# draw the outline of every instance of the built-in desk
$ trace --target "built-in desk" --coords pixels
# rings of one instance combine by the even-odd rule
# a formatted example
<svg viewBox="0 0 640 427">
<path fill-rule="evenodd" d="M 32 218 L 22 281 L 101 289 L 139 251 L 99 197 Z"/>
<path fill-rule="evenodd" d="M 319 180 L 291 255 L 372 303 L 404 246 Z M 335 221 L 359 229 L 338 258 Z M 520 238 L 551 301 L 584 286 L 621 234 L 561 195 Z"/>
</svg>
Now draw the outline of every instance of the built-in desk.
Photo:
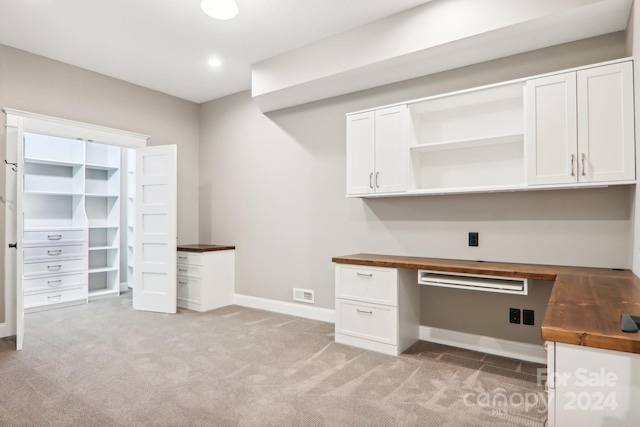
<svg viewBox="0 0 640 427">
<path fill-rule="evenodd" d="M 554 281 L 553 288 L 542 325 L 542 339 L 548 341 L 547 358 L 547 374 L 540 380 L 547 380 L 549 412 L 549 426 L 567 426 L 636 425 L 640 413 L 640 333 L 625 333 L 620 330 L 620 315 L 625 313 L 640 315 L 640 279 L 629 270 L 509 263 L 486 262 L 368 254 L 357 254 L 332 258 L 336 268 L 336 284 L 341 279 L 339 271 L 344 266 L 362 266 L 366 268 L 396 270 L 396 295 L 412 293 L 417 286 L 417 274 L 411 270 L 428 270 L 466 274 L 524 278 Z M 419 310 L 414 294 L 397 305 L 397 330 L 415 338 L 414 326 L 407 324 L 408 319 L 419 319 L 417 315 L 403 312 Z M 353 336 L 340 330 L 339 322 L 341 314 L 336 302 L 336 341 L 351 344 L 367 341 L 366 337 Z M 397 353 L 403 350 L 408 341 L 395 340 Z M 375 342 L 375 348 L 362 347 L 380 351 L 381 342 Z M 341 293 L 336 288 L 336 300 L 340 299 Z M 373 274 L 362 271 L 362 275 Z M 415 285 L 411 288 L 411 279 Z"/>
</svg>

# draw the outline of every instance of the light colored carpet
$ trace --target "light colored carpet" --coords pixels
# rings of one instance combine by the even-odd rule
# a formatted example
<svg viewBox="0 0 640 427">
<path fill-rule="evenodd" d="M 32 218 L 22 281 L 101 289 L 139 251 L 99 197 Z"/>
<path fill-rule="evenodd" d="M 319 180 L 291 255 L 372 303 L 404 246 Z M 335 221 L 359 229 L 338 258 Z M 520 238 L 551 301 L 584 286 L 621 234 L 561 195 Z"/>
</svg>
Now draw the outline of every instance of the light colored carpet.
<svg viewBox="0 0 640 427">
<path fill-rule="evenodd" d="M 386 356 L 334 343 L 332 324 L 235 306 L 203 313 L 181 310 L 176 316 L 132 311 L 130 293 L 119 297 L 96 300 L 86 305 L 28 314 L 25 347 L 20 353 L 13 350 L 13 340 L 0 340 L 0 426 L 305 426 L 541 426 L 547 414 L 543 388 L 536 384 L 536 370 L 543 366 L 420 341 L 401 357 Z"/>
</svg>

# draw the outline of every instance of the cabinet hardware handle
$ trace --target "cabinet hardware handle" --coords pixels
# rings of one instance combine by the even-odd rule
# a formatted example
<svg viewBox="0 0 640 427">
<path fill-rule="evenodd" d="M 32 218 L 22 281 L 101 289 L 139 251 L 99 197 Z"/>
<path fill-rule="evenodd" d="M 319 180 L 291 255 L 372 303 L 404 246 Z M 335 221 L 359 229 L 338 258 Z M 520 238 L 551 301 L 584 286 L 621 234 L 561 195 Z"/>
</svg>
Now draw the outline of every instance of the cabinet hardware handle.
<svg viewBox="0 0 640 427">
<path fill-rule="evenodd" d="M 58 280 L 53 280 L 47 281 L 47 284 L 52 287 L 56 287 L 61 285 L 61 281 L 60 279 Z"/>
<path fill-rule="evenodd" d="M 371 273 L 363 273 L 357 272 L 357 276 L 363 277 L 367 277 L 372 278 L 373 276 L 373 274 Z"/>
<path fill-rule="evenodd" d="M 357 310 L 358 313 L 367 314 L 373 314 L 373 312 L 371 311 L 369 311 L 358 309 Z"/>
<path fill-rule="evenodd" d="M 178 281 L 178 284 L 181 285 L 187 285 L 187 282 L 185 281 Z"/>
<path fill-rule="evenodd" d="M 17 249 L 17 242 L 15 243 L 9 243 L 8 246 L 9 248 L 13 248 Z"/>
<path fill-rule="evenodd" d="M 188 269 L 178 269 L 179 272 L 188 272 Z"/>
<path fill-rule="evenodd" d="M 373 172 L 371 172 L 370 175 L 370 187 L 371 189 L 375 188 L 373 186 Z"/>
<path fill-rule="evenodd" d="M 61 265 L 50 265 L 46 268 L 50 271 L 57 271 L 61 269 Z"/>
<path fill-rule="evenodd" d="M 49 235 L 47 236 L 48 240 L 60 240 L 61 238 L 61 234 L 56 234 L 58 235 Z"/>
<path fill-rule="evenodd" d="M 586 176 L 586 157 L 585 153 L 583 153 L 581 154 L 582 166 L 582 176 Z"/>
<path fill-rule="evenodd" d="M 380 173 L 378 172 L 376 172 L 376 181 L 375 179 L 376 184 L 376 188 L 379 188 L 380 187 L 379 180 Z"/>
<path fill-rule="evenodd" d="M 571 176 L 575 176 L 575 155 L 573 154 L 571 154 Z"/>
<path fill-rule="evenodd" d="M 48 255 L 55 256 L 62 254 L 60 249 L 57 250 L 49 250 L 47 251 Z"/>
<path fill-rule="evenodd" d="M 187 257 L 185 256 L 179 256 L 178 259 L 183 260 L 187 260 Z"/>
<path fill-rule="evenodd" d="M 47 296 L 48 300 L 55 299 L 59 299 L 63 296 L 61 294 L 57 295 Z"/>
</svg>

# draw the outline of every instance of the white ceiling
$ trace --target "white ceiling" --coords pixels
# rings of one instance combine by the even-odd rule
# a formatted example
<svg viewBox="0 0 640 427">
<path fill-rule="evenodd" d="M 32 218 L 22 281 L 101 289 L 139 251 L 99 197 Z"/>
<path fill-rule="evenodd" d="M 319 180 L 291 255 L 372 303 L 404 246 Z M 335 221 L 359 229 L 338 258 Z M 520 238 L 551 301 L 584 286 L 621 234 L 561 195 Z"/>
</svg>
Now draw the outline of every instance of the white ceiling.
<svg viewBox="0 0 640 427">
<path fill-rule="evenodd" d="M 236 0 L 240 10 L 239 15 L 231 21 L 217 21 L 205 15 L 200 8 L 200 0 L 0 0 L 0 43 L 199 103 L 249 89 L 251 78 L 251 65 L 316 41 L 425 3 L 431 0 Z M 222 60 L 222 67 L 213 68 L 206 63 L 212 56 Z"/>
</svg>

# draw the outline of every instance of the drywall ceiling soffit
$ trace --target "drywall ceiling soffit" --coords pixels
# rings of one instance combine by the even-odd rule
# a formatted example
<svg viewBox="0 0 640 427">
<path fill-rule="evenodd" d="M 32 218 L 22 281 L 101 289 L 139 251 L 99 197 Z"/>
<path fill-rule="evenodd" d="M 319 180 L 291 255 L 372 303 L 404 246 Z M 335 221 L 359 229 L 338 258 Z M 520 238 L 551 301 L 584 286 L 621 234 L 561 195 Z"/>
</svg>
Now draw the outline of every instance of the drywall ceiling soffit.
<svg viewBox="0 0 640 427">
<path fill-rule="evenodd" d="M 295 54 L 306 61 L 295 68 L 296 77 L 291 80 L 292 56 L 284 53 L 283 58 L 274 58 L 255 65 L 252 70 L 252 97 L 264 113 L 427 75 L 547 47 L 620 31 L 626 28 L 633 0 L 609 0 L 577 1 L 579 5 L 553 13 L 502 26 L 467 37 L 463 37 L 408 53 L 403 52 L 385 59 L 345 68 L 320 75 L 303 50 L 328 52 L 322 41 L 308 47 L 299 49 Z M 341 38 L 345 40 L 360 36 L 357 29 L 334 37 L 330 44 L 338 44 Z M 354 55 L 352 50 L 344 49 L 343 51 L 331 52 L 331 55 Z M 335 62 L 354 63 L 343 57 L 337 57 Z M 284 66 L 283 73 L 288 75 L 278 76 L 279 65 Z M 305 80 L 305 73 L 312 77 Z M 320 60 L 328 60 L 319 55 Z"/>
</svg>

